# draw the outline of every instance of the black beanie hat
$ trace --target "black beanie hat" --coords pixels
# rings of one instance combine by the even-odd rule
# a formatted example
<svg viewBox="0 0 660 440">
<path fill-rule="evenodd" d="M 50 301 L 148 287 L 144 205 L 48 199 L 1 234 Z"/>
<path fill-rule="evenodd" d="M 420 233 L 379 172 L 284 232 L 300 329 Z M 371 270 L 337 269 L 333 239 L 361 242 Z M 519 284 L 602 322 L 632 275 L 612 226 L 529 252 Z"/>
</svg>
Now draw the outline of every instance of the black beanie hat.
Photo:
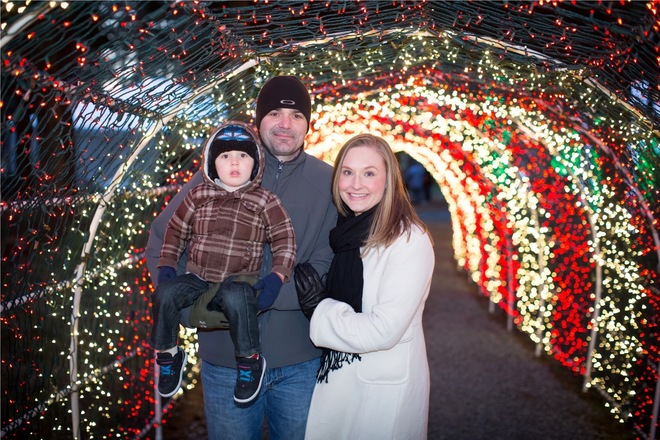
<svg viewBox="0 0 660 440">
<path fill-rule="evenodd" d="M 309 131 L 309 126 L 311 114 L 311 100 L 308 92 L 301 80 L 293 76 L 275 76 L 270 79 L 263 85 L 257 98 L 255 126 L 259 129 L 263 117 L 273 110 L 279 108 L 289 108 L 298 110 L 304 115 L 307 121 L 307 128 Z"/>
<path fill-rule="evenodd" d="M 246 153 L 254 159 L 254 165 L 251 179 L 253 179 L 259 163 L 258 148 L 252 133 L 242 125 L 229 123 L 220 128 L 215 132 L 209 148 L 209 157 L 212 163 L 222 153 L 230 151 L 240 151 Z M 209 172 L 212 178 L 216 178 L 215 168 L 211 166 Z"/>
</svg>

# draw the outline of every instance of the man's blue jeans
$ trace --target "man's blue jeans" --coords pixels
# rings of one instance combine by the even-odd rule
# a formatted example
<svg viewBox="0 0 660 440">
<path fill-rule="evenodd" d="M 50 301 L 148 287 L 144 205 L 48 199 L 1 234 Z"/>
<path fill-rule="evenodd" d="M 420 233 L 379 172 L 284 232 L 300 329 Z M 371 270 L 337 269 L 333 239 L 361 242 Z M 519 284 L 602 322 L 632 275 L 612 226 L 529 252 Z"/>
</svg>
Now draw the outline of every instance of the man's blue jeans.
<svg viewBox="0 0 660 440">
<path fill-rule="evenodd" d="M 159 284 L 153 295 L 153 324 L 150 342 L 153 349 L 158 350 L 166 350 L 177 345 L 180 318 L 182 309 L 193 305 L 196 300 L 210 289 L 214 288 L 214 284 L 205 281 L 193 274 L 185 274 Z M 247 357 L 261 351 L 257 314 L 256 297 L 251 287 L 245 283 L 231 283 L 231 278 L 221 284 L 217 294 L 221 295 L 223 312 L 229 323 L 231 336 L 235 349 L 235 356 Z"/>
<path fill-rule="evenodd" d="M 310 361 L 280 368 L 267 368 L 260 393 L 249 406 L 236 406 L 233 401 L 233 396 L 236 379 L 236 370 L 219 366 L 203 361 L 201 371 L 205 411 L 209 440 L 229 439 L 234 440 L 261 440 L 264 417 L 268 420 L 269 439 L 274 440 L 303 440 L 304 436 L 308 412 L 319 366 L 319 358 Z"/>
</svg>

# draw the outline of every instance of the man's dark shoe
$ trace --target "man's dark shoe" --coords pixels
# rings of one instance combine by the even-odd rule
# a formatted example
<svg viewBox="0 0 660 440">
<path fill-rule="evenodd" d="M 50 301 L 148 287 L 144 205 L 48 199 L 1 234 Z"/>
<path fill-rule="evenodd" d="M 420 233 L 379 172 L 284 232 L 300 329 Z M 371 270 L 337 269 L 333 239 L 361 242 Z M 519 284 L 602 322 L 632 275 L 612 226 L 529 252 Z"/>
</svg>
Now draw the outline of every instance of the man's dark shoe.
<svg viewBox="0 0 660 440">
<path fill-rule="evenodd" d="M 266 362 L 264 357 L 260 355 L 258 359 L 248 358 L 241 357 L 237 359 L 237 378 L 234 393 L 234 400 L 239 403 L 247 403 L 251 401 L 258 395 L 266 369 Z"/>
<path fill-rule="evenodd" d="M 187 361 L 187 353 L 179 347 L 177 353 L 173 356 L 169 353 L 158 353 L 156 361 L 160 369 L 158 388 L 159 394 L 163 397 L 171 397 L 178 391 L 181 386 L 184 369 Z"/>
</svg>

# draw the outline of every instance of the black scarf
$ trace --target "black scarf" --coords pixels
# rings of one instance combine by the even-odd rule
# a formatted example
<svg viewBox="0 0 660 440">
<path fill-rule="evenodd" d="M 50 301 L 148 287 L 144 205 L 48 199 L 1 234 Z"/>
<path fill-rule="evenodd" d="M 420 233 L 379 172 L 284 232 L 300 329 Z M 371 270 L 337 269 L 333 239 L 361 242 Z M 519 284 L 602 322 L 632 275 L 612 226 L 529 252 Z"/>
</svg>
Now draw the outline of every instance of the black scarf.
<svg viewBox="0 0 660 440">
<path fill-rule="evenodd" d="M 363 266 L 360 254 L 360 248 L 366 241 L 368 237 L 372 219 L 376 206 L 357 216 L 350 210 L 347 216 L 339 216 L 337 225 L 330 233 L 330 244 L 335 254 L 331 263 L 327 277 L 327 288 L 330 298 L 347 303 L 358 313 L 362 312 L 363 276 Z M 345 361 L 349 364 L 355 360 L 362 360 L 358 354 L 338 352 L 330 349 L 324 349 L 321 359 L 321 363 L 317 378 L 318 383 L 327 382 L 329 372 L 341 368 Z"/>
</svg>

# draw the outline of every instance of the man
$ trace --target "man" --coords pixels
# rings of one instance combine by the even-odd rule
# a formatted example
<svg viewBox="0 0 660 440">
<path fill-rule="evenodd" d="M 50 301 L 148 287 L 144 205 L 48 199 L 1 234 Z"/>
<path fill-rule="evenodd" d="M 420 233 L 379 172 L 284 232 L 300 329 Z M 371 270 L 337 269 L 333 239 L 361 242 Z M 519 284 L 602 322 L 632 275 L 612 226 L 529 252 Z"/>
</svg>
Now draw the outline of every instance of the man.
<svg viewBox="0 0 660 440">
<path fill-rule="evenodd" d="M 272 308 L 259 316 L 263 356 L 268 360 L 268 366 L 260 393 L 250 405 L 238 406 L 231 403 L 236 381 L 234 351 L 229 332 L 225 330 L 198 329 L 199 353 L 203 361 L 201 374 L 209 439 L 260 439 L 264 417 L 267 417 L 270 439 L 303 439 L 308 411 L 319 365 L 320 352 L 309 340 L 309 322 L 300 309 L 294 282 L 284 284 Z M 330 190 L 332 167 L 304 152 L 304 138 L 309 128 L 311 113 L 311 100 L 305 87 L 299 79 L 291 76 L 275 76 L 265 83 L 258 96 L 255 123 L 266 151 L 266 162 L 262 186 L 279 196 L 292 221 L 296 237 L 297 254 L 296 263 L 310 262 L 320 275 L 326 273 L 333 255 L 329 243 L 329 232 L 336 224 L 337 212 L 332 202 Z M 203 180 L 198 171 L 153 222 L 147 247 L 147 263 L 153 281 L 158 279 L 157 263 L 164 231 L 168 221 L 188 191 Z M 269 264 L 265 261 L 262 274 L 270 272 Z"/>
</svg>

